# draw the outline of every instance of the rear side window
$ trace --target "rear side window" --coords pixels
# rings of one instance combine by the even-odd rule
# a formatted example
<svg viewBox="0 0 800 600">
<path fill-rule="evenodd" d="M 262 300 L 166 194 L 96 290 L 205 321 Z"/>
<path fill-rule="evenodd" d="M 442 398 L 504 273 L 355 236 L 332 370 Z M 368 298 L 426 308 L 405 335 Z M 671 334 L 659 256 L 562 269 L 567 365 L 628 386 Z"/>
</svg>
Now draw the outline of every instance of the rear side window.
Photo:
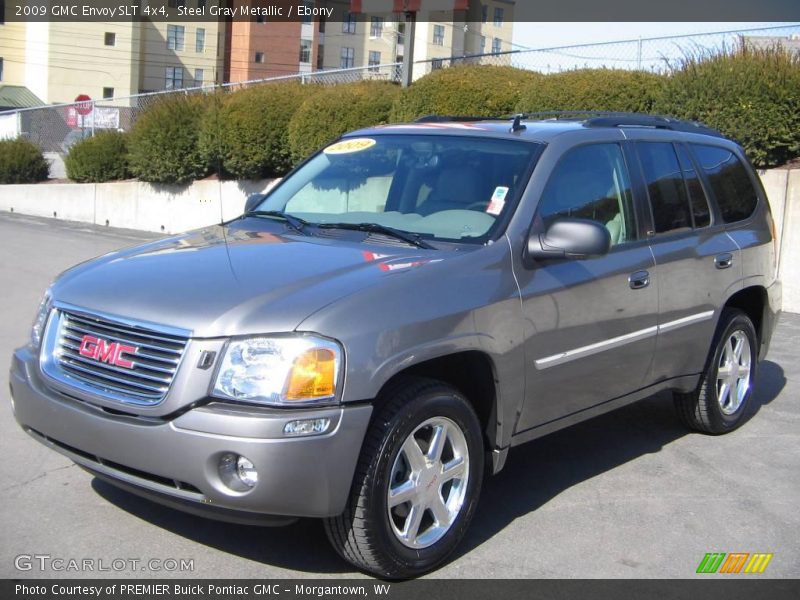
<svg viewBox="0 0 800 600">
<path fill-rule="evenodd" d="M 722 148 L 697 144 L 692 145 L 701 167 L 708 177 L 713 192 L 721 212 L 724 222 L 730 223 L 747 219 L 755 210 L 757 203 L 757 193 L 744 165 L 732 152 Z"/>
<path fill-rule="evenodd" d="M 692 228 L 692 219 L 686 187 L 675 150 L 671 143 L 639 143 L 638 148 L 641 162 L 651 204 L 656 234 Z"/>
</svg>

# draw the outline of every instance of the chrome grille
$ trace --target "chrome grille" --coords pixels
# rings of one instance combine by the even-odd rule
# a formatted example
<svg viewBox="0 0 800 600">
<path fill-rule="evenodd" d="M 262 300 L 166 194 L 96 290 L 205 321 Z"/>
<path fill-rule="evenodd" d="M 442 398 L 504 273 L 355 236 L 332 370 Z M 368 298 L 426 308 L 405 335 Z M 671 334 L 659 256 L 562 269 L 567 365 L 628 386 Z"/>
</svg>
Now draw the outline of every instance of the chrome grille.
<svg viewBox="0 0 800 600">
<path fill-rule="evenodd" d="M 53 343 L 49 374 L 67 383 L 78 383 L 115 400 L 144 404 L 155 404 L 163 400 L 174 377 L 189 337 L 130 323 L 122 323 L 93 315 L 60 309 L 54 316 L 57 320 Z M 124 360 L 132 362 L 132 367 L 120 366 L 81 354 L 81 345 L 85 336 L 102 339 L 104 344 L 119 344 L 136 348 L 135 352 L 122 354 Z"/>
</svg>

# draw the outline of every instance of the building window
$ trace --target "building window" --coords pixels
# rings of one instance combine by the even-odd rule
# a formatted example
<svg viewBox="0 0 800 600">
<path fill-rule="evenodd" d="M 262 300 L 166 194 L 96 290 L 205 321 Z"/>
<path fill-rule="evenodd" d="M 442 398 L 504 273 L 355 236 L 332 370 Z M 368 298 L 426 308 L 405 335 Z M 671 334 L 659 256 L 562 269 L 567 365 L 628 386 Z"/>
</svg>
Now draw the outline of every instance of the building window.
<svg viewBox="0 0 800 600">
<path fill-rule="evenodd" d="M 256 52 L 254 58 L 254 62 L 259 63 L 264 63 L 265 61 L 265 56 L 264 52 Z"/>
<path fill-rule="evenodd" d="M 343 47 L 341 50 L 341 55 L 340 66 L 342 69 L 353 68 L 354 66 L 354 48 L 350 47 Z"/>
<path fill-rule="evenodd" d="M 342 33 L 352 34 L 356 34 L 356 14 L 348 12 L 343 19 L 342 28 Z"/>
<path fill-rule="evenodd" d="M 184 50 L 185 27 L 176 25 L 168 25 L 167 32 L 167 45 L 169 50 L 182 51 Z"/>
<path fill-rule="evenodd" d="M 104 37 L 104 45 L 107 46 L 115 46 L 116 44 L 116 34 L 113 32 L 105 32 Z"/>
<path fill-rule="evenodd" d="M 312 56 L 312 40 L 301 40 L 300 45 L 300 50 L 299 61 L 302 63 L 310 63 Z"/>
<path fill-rule="evenodd" d="M 195 86 L 203 86 L 204 82 L 204 69 L 196 68 L 194 72 L 194 80 Z"/>
<path fill-rule="evenodd" d="M 494 25 L 499 27 L 503 25 L 504 17 L 504 8 L 494 8 Z"/>
<path fill-rule="evenodd" d="M 370 51 L 368 57 L 368 65 L 371 71 L 376 72 L 379 70 L 378 67 L 381 63 L 381 52 L 377 51 Z"/>
<path fill-rule="evenodd" d="M 488 19 L 488 5 L 484 4 L 482 6 L 482 23 L 487 23 Z"/>
<path fill-rule="evenodd" d="M 370 30 L 370 37 L 376 38 L 377 37 L 381 37 L 383 32 L 384 20 L 382 17 L 375 17 L 371 17 Z"/>
<path fill-rule="evenodd" d="M 397 34 L 397 45 L 405 45 L 405 22 L 399 22 L 397 29 L 398 33 Z"/>
<path fill-rule="evenodd" d="M 306 10 L 302 18 L 302 23 L 308 24 L 312 23 L 313 19 L 312 14 L 313 14 L 314 2 L 310 0 L 304 0 L 303 4 Z"/>
<path fill-rule="evenodd" d="M 113 99 L 114 95 L 114 88 L 112 87 L 104 87 L 102 91 L 102 96 L 103 100 L 108 100 Z"/>
<path fill-rule="evenodd" d="M 203 53 L 205 49 L 205 38 L 206 30 L 203 28 L 197 28 L 196 33 L 196 53 Z"/>
<path fill-rule="evenodd" d="M 502 52 L 502 40 L 499 38 L 493 38 L 492 45 L 492 53 L 495 54 Z"/>
<path fill-rule="evenodd" d="M 444 46 L 444 39 L 445 29 L 443 25 L 434 25 L 433 34 L 433 44 L 435 45 Z"/>
<path fill-rule="evenodd" d="M 480 36 L 480 48 L 479 53 L 481 54 L 485 54 L 486 50 L 486 37 L 484 36 Z"/>
<path fill-rule="evenodd" d="M 165 74 L 165 89 L 179 89 L 183 88 L 183 67 L 166 67 Z"/>
<path fill-rule="evenodd" d="M 437 59 L 433 59 L 431 63 L 431 66 L 432 70 L 438 70 L 443 68 L 443 59 L 439 58 Z"/>
<path fill-rule="evenodd" d="M 317 70 L 323 70 L 324 66 L 324 45 L 320 44 L 318 46 L 317 62 L 316 66 Z"/>
</svg>

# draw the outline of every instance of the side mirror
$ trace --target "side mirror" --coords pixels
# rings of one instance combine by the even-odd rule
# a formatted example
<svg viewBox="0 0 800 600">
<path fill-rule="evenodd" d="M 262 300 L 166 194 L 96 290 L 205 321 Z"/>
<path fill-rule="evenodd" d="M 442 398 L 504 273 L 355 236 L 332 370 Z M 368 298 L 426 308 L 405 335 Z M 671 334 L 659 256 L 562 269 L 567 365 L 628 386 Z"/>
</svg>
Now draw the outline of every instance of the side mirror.
<svg viewBox="0 0 800 600">
<path fill-rule="evenodd" d="M 544 234 L 532 233 L 528 240 L 527 253 L 529 257 L 537 260 L 559 258 L 580 259 L 604 255 L 609 252 L 611 245 L 611 239 L 610 234 L 606 227 L 596 221 L 571 218 L 560 218 L 551 224 Z"/>
<path fill-rule="evenodd" d="M 257 193 L 249 195 L 245 203 L 244 210 L 245 213 L 254 210 L 261 202 L 265 198 L 264 194 Z"/>
</svg>

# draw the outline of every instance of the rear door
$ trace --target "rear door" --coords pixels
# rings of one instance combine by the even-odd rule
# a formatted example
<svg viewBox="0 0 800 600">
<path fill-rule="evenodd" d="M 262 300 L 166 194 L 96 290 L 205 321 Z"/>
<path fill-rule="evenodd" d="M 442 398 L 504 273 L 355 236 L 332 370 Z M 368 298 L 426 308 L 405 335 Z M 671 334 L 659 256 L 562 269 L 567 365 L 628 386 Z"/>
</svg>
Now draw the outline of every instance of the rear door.
<svg viewBox="0 0 800 600">
<path fill-rule="evenodd" d="M 655 272 L 659 282 L 658 302 L 659 314 L 657 346 L 652 375 L 653 382 L 701 372 L 705 363 L 718 316 L 718 309 L 741 279 L 741 254 L 736 243 L 726 232 L 724 224 L 709 202 L 707 190 L 689 151 L 685 145 L 678 143 L 648 141 L 636 143 L 641 175 L 646 189 L 650 208 L 649 241 L 656 263 Z"/>
</svg>

